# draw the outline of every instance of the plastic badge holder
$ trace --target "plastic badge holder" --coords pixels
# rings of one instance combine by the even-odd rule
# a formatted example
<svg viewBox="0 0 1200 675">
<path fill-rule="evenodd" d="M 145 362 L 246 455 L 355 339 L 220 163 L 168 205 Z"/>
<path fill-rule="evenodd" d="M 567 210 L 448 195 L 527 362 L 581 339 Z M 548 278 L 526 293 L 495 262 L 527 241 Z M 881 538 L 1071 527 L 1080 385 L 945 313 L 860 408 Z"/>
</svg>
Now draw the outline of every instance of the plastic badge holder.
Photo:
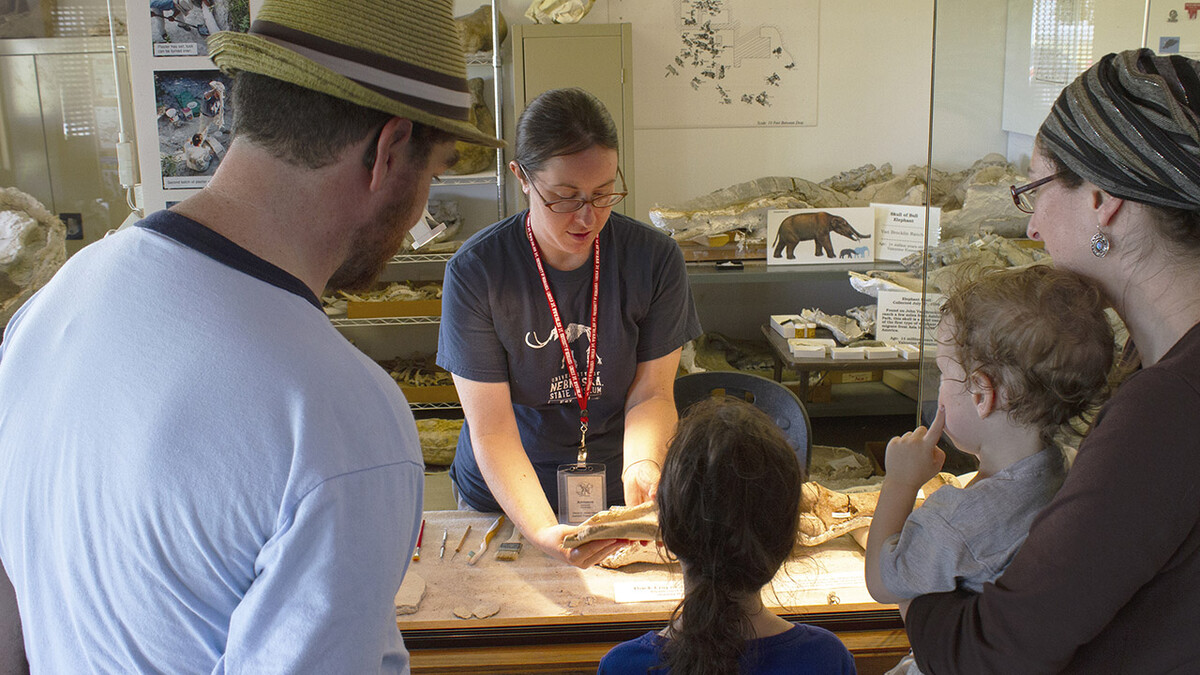
<svg viewBox="0 0 1200 675">
<path fill-rule="evenodd" d="M 578 525 L 597 513 L 606 509 L 606 466 L 602 463 L 571 463 L 558 466 L 558 512 L 560 524 Z"/>
</svg>

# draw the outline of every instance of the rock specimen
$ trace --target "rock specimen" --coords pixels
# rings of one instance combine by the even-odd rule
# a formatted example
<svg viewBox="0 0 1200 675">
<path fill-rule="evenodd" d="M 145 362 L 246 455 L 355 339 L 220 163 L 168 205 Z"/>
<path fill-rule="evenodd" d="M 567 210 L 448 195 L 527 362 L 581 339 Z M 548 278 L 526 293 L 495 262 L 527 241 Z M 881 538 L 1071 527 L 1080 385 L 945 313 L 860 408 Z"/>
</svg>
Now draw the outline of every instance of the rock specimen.
<svg viewBox="0 0 1200 675">
<path fill-rule="evenodd" d="M 872 516 L 879 497 L 879 491 L 848 493 L 831 490 L 815 482 L 806 482 L 802 487 L 800 510 L 800 522 L 797 535 L 796 548 L 816 546 L 832 539 L 870 526 Z M 944 485 L 960 486 L 957 477 L 947 473 L 939 473 L 922 487 L 921 493 L 925 498 Z M 865 547 L 865 536 L 854 538 Z M 916 507 L 923 503 L 923 498 L 918 498 Z"/>
<path fill-rule="evenodd" d="M 445 172 L 452 175 L 461 175 L 481 172 L 495 166 L 496 150 L 479 145 L 459 141 L 454 145 L 459 154 L 459 160 Z M 482 78 L 472 78 L 467 82 L 471 95 L 471 105 L 468 121 L 479 130 L 490 135 L 495 133 L 495 119 L 485 100 L 485 84 Z"/>
<path fill-rule="evenodd" d="M 799 528 L 796 542 L 801 546 L 815 546 L 859 528 L 868 527 L 878 498 L 879 492 L 853 493 L 836 492 L 814 482 L 806 482 L 802 487 Z"/>
<path fill-rule="evenodd" d="M 671 233 L 675 240 L 705 242 L 710 237 L 732 232 L 735 240 L 745 245 L 765 243 L 767 212 L 773 209 L 859 207 L 875 203 L 921 205 L 928 192 L 931 205 L 941 208 L 942 239 L 960 236 L 979 236 L 988 231 L 1010 238 L 1023 237 L 1029 217 L 1013 207 L 1008 185 L 1024 183 L 1027 178 L 1000 155 L 992 153 L 982 158 L 967 169 L 958 172 L 930 171 L 924 166 L 911 166 L 902 175 L 894 175 L 889 164 L 876 167 L 870 164 L 838 174 L 818 183 L 799 177 L 765 177 L 727 187 L 677 205 L 654 205 L 648 214 L 654 225 Z"/>
<path fill-rule="evenodd" d="M 463 606 L 457 606 L 452 610 L 455 616 L 462 619 L 469 619 L 473 618 L 482 619 L 488 618 L 497 614 L 500 610 L 500 604 L 492 602 L 482 602 L 470 608 Z"/>
<path fill-rule="evenodd" d="M 459 28 L 460 38 L 464 51 L 469 54 L 481 51 L 491 51 L 493 46 L 492 35 L 491 9 L 489 5 L 482 5 L 472 13 L 454 19 Z M 507 35 L 508 30 L 507 23 L 502 13 L 498 13 L 498 26 L 499 42 L 503 42 Z"/>
<path fill-rule="evenodd" d="M 33 197 L 15 188 L 0 188 L 0 332 L 19 307 L 53 276 L 66 260 L 65 240 L 66 226 Z"/>
<path fill-rule="evenodd" d="M 453 463 L 458 440 L 463 423 L 462 419 L 448 419 L 433 418 L 416 420 L 417 427 L 425 465 L 447 466 Z"/>
<path fill-rule="evenodd" d="M 597 514 L 583 523 L 577 533 L 566 538 L 563 544 L 565 548 L 574 548 L 588 541 L 604 539 L 628 539 L 632 542 L 619 549 L 599 563 L 602 567 L 615 568 L 639 562 L 665 564 L 673 562 L 673 558 L 657 538 L 658 532 L 657 509 L 655 502 L 647 502 L 635 507 L 615 507 Z M 837 537 L 868 527 L 880 494 L 878 490 L 848 493 L 831 490 L 810 480 L 802 485 L 798 528 L 795 545 L 797 553 L 805 547 L 817 546 Z M 926 497 L 945 485 L 959 486 L 958 480 L 952 474 L 940 473 L 922 487 L 922 494 Z M 865 536 L 854 537 L 861 544 L 865 544 Z M 649 541 L 650 545 L 642 545 L 640 541 Z M 924 500 L 919 498 L 917 506 Z"/>
<path fill-rule="evenodd" d="M 821 445 L 812 445 L 809 479 L 835 490 L 847 489 L 853 486 L 859 486 L 869 482 L 874 473 L 874 468 L 867 456 L 844 447 Z"/>
<path fill-rule="evenodd" d="M 644 544 L 640 541 L 630 541 L 596 564 L 607 569 L 618 569 L 625 566 L 638 563 L 663 564 L 671 564 L 676 562 L 669 552 L 662 543 L 652 541 L 648 544 Z"/>
<path fill-rule="evenodd" d="M 395 596 L 394 601 L 397 616 L 412 614 L 416 613 L 425 594 L 427 586 L 424 579 L 410 569 L 405 575 L 401 585 Z"/>
<path fill-rule="evenodd" d="M 565 538 L 563 544 L 564 548 L 575 548 L 586 542 L 602 539 L 625 539 L 639 541 L 653 541 L 657 539 L 658 533 L 657 506 L 652 500 L 633 507 L 616 506 L 596 514 L 580 525 L 577 532 Z"/>
<path fill-rule="evenodd" d="M 525 13 L 525 17 L 535 23 L 544 24 L 556 23 L 558 24 L 577 23 L 591 10 L 595 0 L 533 0 Z"/>
</svg>

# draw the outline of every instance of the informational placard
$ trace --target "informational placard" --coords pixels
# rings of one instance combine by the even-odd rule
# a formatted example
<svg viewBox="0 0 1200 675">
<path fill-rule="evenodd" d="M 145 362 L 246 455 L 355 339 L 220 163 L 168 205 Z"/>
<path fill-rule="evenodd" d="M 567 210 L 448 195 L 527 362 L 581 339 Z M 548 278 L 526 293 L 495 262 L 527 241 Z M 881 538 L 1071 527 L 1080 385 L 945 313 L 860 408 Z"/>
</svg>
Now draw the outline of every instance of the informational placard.
<svg viewBox="0 0 1200 675">
<path fill-rule="evenodd" d="M 940 309 L 945 297 L 937 293 L 927 293 L 923 299 L 921 293 L 906 290 L 879 288 L 878 295 L 875 335 L 878 340 L 911 344 L 920 344 L 922 337 L 922 308 L 924 304 L 924 345 L 927 350 L 936 349 L 936 330 L 940 317 Z"/>
<path fill-rule="evenodd" d="M 940 207 L 928 207 L 928 225 L 927 221 L 927 208 L 922 205 L 913 206 L 909 205 L 871 204 L 875 210 L 876 238 L 875 260 L 898 261 L 911 254 L 925 251 L 926 241 L 936 244 L 940 239 Z"/>
<path fill-rule="evenodd" d="M 617 581 L 613 583 L 614 599 L 617 603 L 646 602 L 653 601 L 677 601 L 682 599 L 684 594 L 683 582 L 681 578 L 677 580 L 661 581 Z"/>
<path fill-rule="evenodd" d="M 849 207 L 845 208 L 822 208 L 770 210 L 767 215 L 768 264 L 807 264 L 872 260 L 875 228 L 875 210 L 870 207 Z"/>
</svg>

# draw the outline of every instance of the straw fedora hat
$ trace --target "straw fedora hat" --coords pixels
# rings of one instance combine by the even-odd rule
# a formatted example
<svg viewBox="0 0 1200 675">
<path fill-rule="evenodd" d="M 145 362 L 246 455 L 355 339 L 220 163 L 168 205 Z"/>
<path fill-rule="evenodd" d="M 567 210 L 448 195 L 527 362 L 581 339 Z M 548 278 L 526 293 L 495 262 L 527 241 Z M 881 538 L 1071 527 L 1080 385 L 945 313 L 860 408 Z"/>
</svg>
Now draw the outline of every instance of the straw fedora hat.
<svg viewBox="0 0 1200 675">
<path fill-rule="evenodd" d="M 465 61 L 453 15 L 452 0 L 265 0 L 247 33 L 224 31 L 207 39 L 212 60 L 224 73 L 254 72 L 447 131 L 463 141 L 495 148 L 504 147 L 504 142 L 478 130 L 467 121 L 472 99 L 467 84 Z"/>
</svg>

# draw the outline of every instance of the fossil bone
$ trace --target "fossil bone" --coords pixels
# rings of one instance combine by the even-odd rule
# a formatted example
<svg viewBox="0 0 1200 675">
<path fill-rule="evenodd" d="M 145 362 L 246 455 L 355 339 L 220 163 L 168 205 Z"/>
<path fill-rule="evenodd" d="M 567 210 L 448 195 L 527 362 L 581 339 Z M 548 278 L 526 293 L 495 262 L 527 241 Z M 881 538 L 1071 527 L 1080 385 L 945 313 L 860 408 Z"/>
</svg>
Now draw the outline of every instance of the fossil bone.
<svg viewBox="0 0 1200 675">
<path fill-rule="evenodd" d="M 654 502 L 647 502 L 635 507 L 615 507 L 597 514 L 581 525 L 577 533 L 566 538 L 563 547 L 574 548 L 588 541 L 604 539 L 626 539 L 633 540 L 600 562 L 602 567 L 615 568 L 639 562 L 665 564 L 674 560 L 660 542 L 655 541 L 658 531 L 657 508 Z M 835 538 L 869 527 L 879 496 L 879 490 L 860 492 L 841 492 L 829 489 L 810 480 L 802 485 L 799 522 L 795 549 L 817 546 Z M 945 485 L 961 487 L 956 477 L 947 473 L 939 473 L 922 487 L 922 494 L 926 497 Z M 854 538 L 861 544 L 866 541 L 862 533 Z M 642 545 L 640 541 L 650 541 L 650 545 Z M 917 507 L 923 502 L 923 498 L 917 501 Z"/>
<path fill-rule="evenodd" d="M 615 506 L 607 510 L 597 513 L 580 525 L 578 531 L 564 539 L 563 546 L 567 548 L 576 548 L 586 542 L 603 539 L 622 539 L 642 541 L 653 541 L 657 539 L 658 531 L 657 506 L 652 500 L 633 507 Z"/>
</svg>

